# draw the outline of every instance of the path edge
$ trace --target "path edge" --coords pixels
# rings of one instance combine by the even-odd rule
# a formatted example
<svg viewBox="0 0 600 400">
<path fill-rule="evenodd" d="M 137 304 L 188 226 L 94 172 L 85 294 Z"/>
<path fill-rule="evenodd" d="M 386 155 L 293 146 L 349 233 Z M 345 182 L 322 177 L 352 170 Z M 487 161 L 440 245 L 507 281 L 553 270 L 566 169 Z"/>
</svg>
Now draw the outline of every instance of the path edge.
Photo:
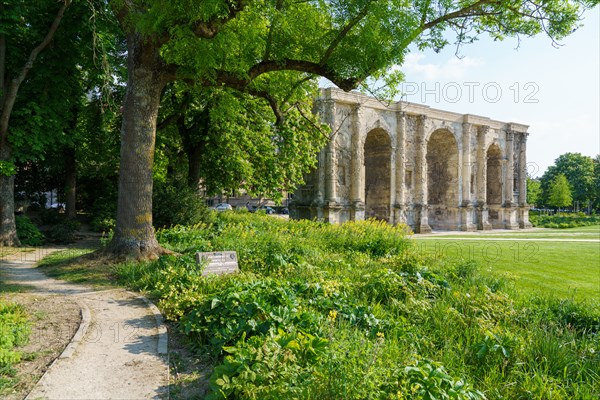
<svg viewBox="0 0 600 400">
<path fill-rule="evenodd" d="M 32 399 L 30 396 L 57 362 L 61 359 L 67 359 L 71 358 L 74 352 L 86 333 L 91 321 L 91 313 L 87 305 L 83 302 L 79 300 L 75 300 L 75 303 L 79 306 L 81 318 L 79 326 L 77 330 L 61 354 L 57 357 L 49 364 L 44 372 L 23 400 L 28 400 Z"/>
<path fill-rule="evenodd" d="M 162 313 L 160 311 L 157 306 L 146 297 L 138 293 L 128 291 L 126 292 L 140 299 L 145 302 L 150 309 L 154 315 L 158 332 L 158 343 L 157 350 L 158 354 L 163 355 L 168 355 L 168 334 L 167 330 Z"/>
</svg>

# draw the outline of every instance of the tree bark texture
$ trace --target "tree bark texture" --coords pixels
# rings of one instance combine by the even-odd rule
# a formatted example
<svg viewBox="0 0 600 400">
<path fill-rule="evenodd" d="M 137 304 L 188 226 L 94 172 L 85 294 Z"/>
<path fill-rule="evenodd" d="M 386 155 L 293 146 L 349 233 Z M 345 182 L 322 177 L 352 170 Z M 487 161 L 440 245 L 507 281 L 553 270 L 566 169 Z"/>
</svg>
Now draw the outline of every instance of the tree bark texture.
<svg viewBox="0 0 600 400">
<path fill-rule="evenodd" d="M 116 227 L 113 238 L 107 249 L 110 256 L 121 258 L 150 259 L 155 258 L 164 252 L 156 240 L 152 221 L 153 164 L 157 118 L 162 89 L 166 83 L 165 67 L 159 55 L 157 45 L 135 34 L 129 34 L 127 38 L 128 46 L 128 76 L 127 89 L 123 105 L 123 119 L 121 131 L 120 169 Z"/>
<path fill-rule="evenodd" d="M 66 199 L 65 200 L 66 207 L 65 211 L 67 219 L 76 219 L 77 215 L 76 204 L 76 193 L 77 173 L 75 152 L 75 148 L 67 148 L 64 153 L 65 169 L 65 178 L 64 182 Z"/>
<path fill-rule="evenodd" d="M 14 175 L 8 176 L 0 174 L 0 246 L 20 246 L 20 242 L 17 235 L 14 208 Z M 11 159 L 10 146 L 6 143 L 0 145 L 0 161 L 8 161 Z"/>
</svg>

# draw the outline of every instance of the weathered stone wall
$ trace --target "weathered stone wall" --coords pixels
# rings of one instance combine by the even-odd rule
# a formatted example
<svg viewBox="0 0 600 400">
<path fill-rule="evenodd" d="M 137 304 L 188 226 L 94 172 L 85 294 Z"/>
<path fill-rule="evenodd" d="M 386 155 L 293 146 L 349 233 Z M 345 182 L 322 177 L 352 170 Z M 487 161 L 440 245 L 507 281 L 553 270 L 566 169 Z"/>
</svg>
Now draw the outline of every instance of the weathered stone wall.
<svg viewBox="0 0 600 400">
<path fill-rule="evenodd" d="M 453 113 L 411 103 L 400 102 L 387 106 L 368 96 L 331 89 L 324 89 L 319 100 L 319 111 L 323 120 L 332 127 L 331 142 L 319 153 L 318 168 L 306 177 L 306 184 L 295 193 L 290 212 L 292 218 L 315 218 L 335 223 L 368 218 L 377 218 L 396 224 L 401 223 L 408 224 L 417 232 L 428 232 L 432 229 L 449 230 L 468 230 L 498 228 L 516 229 L 530 227 L 526 199 L 526 151 L 527 125 L 500 122 L 483 117 Z"/>
</svg>

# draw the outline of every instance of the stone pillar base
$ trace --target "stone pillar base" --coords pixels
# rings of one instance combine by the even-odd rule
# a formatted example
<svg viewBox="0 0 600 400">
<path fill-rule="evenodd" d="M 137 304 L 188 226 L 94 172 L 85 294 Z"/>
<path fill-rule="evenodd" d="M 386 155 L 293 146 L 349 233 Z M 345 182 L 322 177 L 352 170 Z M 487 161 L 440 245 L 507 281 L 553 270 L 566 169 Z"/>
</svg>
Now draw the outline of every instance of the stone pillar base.
<svg viewBox="0 0 600 400">
<path fill-rule="evenodd" d="M 517 208 L 510 204 L 505 205 L 503 210 L 504 228 L 510 230 L 514 230 L 519 229 L 519 223 L 517 217 Z"/>
<path fill-rule="evenodd" d="M 529 211 L 530 207 L 527 205 L 521 205 L 518 210 L 519 216 L 519 227 L 522 229 L 528 229 L 533 228 L 533 225 L 530 223 L 529 218 Z"/>
<path fill-rule="evenodd" d="M 473 222 L 474 212 L 474 207 L 469 204 L 468 205 L 464 205 L 460 208 L 461 218 L 460 230 L 469 232 L 477 230 L 477 225 Z"/>
<path fill-rule="evenodd" d="M 393 207 L 393 224 L 397 225 L 400 224 L 407 224 L 407 220 L 406 209 L 405 205 L 401 204 L 395 204 Z"/>
<path fill-rule="evenodd" d="M 364 202 L 360 201 L 354 201 L 350 207 L 350 220 L 355 221 L 360 221 L 365 219 L 365 206 Z"/>
<path fill-rule="evenodd" d="M 323 220 L 328 223 L 335 224 L 340 223 L 340 212 L 342 207 L 339 203 L 335 202 L 326 202 L 323 207 Z"/>
<path fill-rule="evenodd" d="M 415 222 L 415 233 L 431 233 L 432 230 L 428 223 L 428 210 L 427 205 L 423 205 L 417 204 L 419 205 L 415 205 L 415 215 L 416 213 Z"/>
<path fill-rule="evenodd" d="M 488 230 L 492 230 L 492 226 L 489 222 L 488 217 L 488 210 L 487 208 L 483 206 L 479 206 L 477 210 L 477 230 L 481 230 L 485 231 Z"/>
</svg>

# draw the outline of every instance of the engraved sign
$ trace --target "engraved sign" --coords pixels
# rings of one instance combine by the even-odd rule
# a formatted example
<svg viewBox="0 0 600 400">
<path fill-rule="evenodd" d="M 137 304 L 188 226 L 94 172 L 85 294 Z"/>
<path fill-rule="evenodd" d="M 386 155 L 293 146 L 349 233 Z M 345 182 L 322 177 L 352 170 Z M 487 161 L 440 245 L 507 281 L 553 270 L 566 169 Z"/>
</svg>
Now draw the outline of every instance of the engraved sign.
<svg viewBox="0 0 600 400">
<path fill-rule="evenodd" d="M 239 272 L 239 269 L 237 259 L 237 255 L 235 251 L 224 251 L 222 252 L 200 252 L 196 253 L 196 262 L 199 264 L 208 260 L 208 264 L 205 268 L 202 274 L 204 276 L 211 274 L 218 274 L 216 275 Z"/>
</svg>

